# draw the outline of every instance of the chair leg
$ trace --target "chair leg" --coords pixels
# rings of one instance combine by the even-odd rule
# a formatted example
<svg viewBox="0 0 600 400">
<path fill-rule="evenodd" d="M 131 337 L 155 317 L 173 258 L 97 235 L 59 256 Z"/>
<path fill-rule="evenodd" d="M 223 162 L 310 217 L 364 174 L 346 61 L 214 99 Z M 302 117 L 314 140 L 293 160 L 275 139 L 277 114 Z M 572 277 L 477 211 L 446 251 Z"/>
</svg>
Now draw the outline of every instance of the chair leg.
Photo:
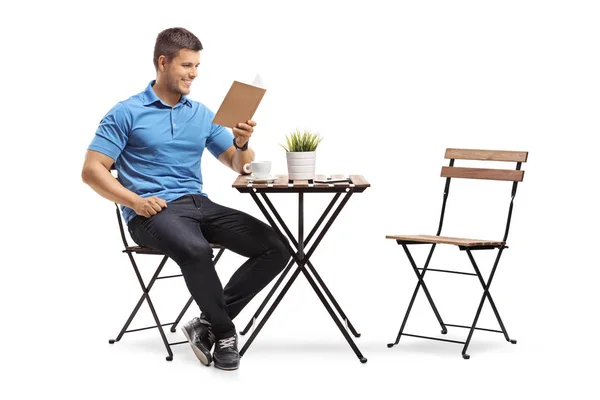
<svg viewBox="0 0 600 400">
<path fill-rule="evenodd" d="M 153 305 L 151 300 L 149 296 L 146 296 L 149 307 L 155 321 L 158 330 L 168 353 L 168 355 L 166 358 L 167 361 L 172 361 L 173 357 L 173 354 L 171 349 L 170 344 L 167 339 L 163 329 Z"/>
<path fill-rule="evenodd" d="M 176 332 L 176 329 L 182 318 L 189 308 L 193 301 L 193 297 L 191 295 L 190 297 L 186 303 L 176 319 L 169 330 L 173 333 Z"/>
<path fill-rule="evenodd" d="M 168 341 L 149 295 L 151 289 L 167 261 L 168 257 L 164 256 L 152 277 L 148 285 L 146 287 L 133 256 L 131 253 L 127 253 L 129 257 L 135 273 L 143 292 L 141 297 L 116 339 L 110 339 L 108 343 L 113 344 L 119 341 L 125 333 L 142 330 L 147 328 L 138 329 L 129 331 L 127 330 L 133 319 L 144 301 L 145 299 L 148 304 L 157 328 L 165 346 L 168 354 L 166 358 L 167 361 L 172 361 L 173 355 Z"/>
<path fill-rule="evenodd" d="M 470 356 L 466 353 L 479 318 L 481 311 L 487 297 L 498 322 L 500 326 L 505 339 L 513 344 L 517 344 L 517 340 L 511 340 L 504 325 L 489 291 L 490 286 L 504 248 L 500 247 L 489 277 L 487 283 L 485 282 L 479 269 L 470 250 L 466 250 L 468 256 L 472 264 L 480 282 L 484 290 L 484 292 L 481 299 L 474 319 L 469 331 L 468 336 L 462 351 L 462 357 L 469 360 Z"/>
<path fill-rule="evenodd" d="M 489 301 L 493 311 L 500 326 L 506 340 L 512 342 L 516 343 L 516 341 L 510 339 L 507 332 L 496 306 L 489 292 L 489 286 L 491 285 L 491 281 L 495 273 L 496 268 L 498 264 L 503 248 L 501 248 L 498 253 L 492 270 L 489 276 L 487 284 L 484 283 L 482 275 L 478 273 L 478 277 L 483 287 L 488 289 L 485 292 Z M 476 271 L 478 270 L 477 266 L 471 252 L 468 252 L 469 257 Z"/>
<path fill-rule="evenodd" d="M 442 335 L 447 333 L 447 329 L 428 290 L 423 278 L 426 272 L 436 246 L 436 244 L 432 244 L 422 272 L 419 271 L 413 258 L 406 244 L 401 244 L 417 277 L 419 282 L 415 288 L 398 334 L 394 343 L 389 343 L 386 345 L 390 348 L 398 344 L 403 332 L 414 302 L 419 291 L 422 287 L 430 305 L 442 329 L 441 331 Z"/>
<path fill-rule="evenodd" d="M 110 339 L 108 343 L 112 344 L 121 340 L 122 336 L 127 333 L 127 329 L 135 316 L 139 310 L 149 291 L 151 287 L 162 270 L 168 259 L 168 257 L 164 256 L 156 270 L 148 286 L 145 285 L 138 268 L 134 258 L 131 253 L 127 253 L 132 264 L 135 273 L 142 288 L 143 293 L 135 307 L 133 311 L 124 325 L 116 339 Z"/>
<path fill-rule="evenodd" d="M 424 267 L 420 273 L 405 243 L 400 243 L 403 247 L 413 269 L 419 280 L 412 297 L 397 337 L 395 343 L 389 343 L 387 347 L 392 347 L 398 343 L 402 335 L 448 342 L 463 344 L 462 357 L 467 360 L 471 357 L 466 353 L 475 330 L 481 330 L 499 333 L 503 333 L 506 340 L 513 344 L 518 342 L 510 339 L 489 290 L 503 251 L 504 247 L 500 247 L 487 282 L 486 283 L 472 255 L 471 249 L 467 248 L 460 248 L 467 253 L 476 274 L 442 270 L 433 270 L 435 271 L 459 273 L 469 275 L 477 276 L 483 288 L 483 294 L 480 301 L 472 324 L 469 326 L 450 324 L 445 324 L 442 320 L 424 282 L 423 277 L 427 270 L 435 245 L 433 244 Z M 469 329 L 469 334 L 465 342 L 404 333 L 404 329 L 418 291 L 422 287 L 435 314 L 442 328 L 442 334 L 447 333 L 447 326 L 464 328 Z M 477 323 L 486 299 L 489 301 L 495 316 L 502 330 L 497 330 L 477 327 Z"/>
<path fill-rule="evenodd" d="M 109 339 L 109 344 L 113 344 L 116 342 L 120 341 L 123 336 L 127 331 L 127 329 L 141 306 L 147 295 L 143 294 L 140 298 L 126 322 L 119 333 L 116 339 Z"/>
</svg>

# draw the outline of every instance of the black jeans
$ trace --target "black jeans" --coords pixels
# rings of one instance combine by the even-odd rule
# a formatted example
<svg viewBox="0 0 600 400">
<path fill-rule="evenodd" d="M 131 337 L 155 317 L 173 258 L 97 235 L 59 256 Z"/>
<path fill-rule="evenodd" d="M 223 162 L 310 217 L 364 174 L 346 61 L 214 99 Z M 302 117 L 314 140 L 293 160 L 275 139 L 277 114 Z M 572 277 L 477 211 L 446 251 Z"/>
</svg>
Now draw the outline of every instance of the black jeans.
<svg viewBox="0 0 600 400">
<path fill-rule="evenodd" d="M 272 227 L 245 213 L 219 205 L 202 195 L 186 195 L 176 200 L 168 203 L 166 208 L 150 218 L 136 216 L 128 225 L 131 236 L 136 243 L 161 251 L 176 262 L 180 267 L 189 291 L 205 317 L 211 322 L 216 339 L 232 336 L 236 332 L 232 321 L 252 298 L 283 270 L 291 256 L 283 243 Z M 215 270 L 212 259 L 213 253 L 209 243 L 218 244 L 249 259 L 235 272 L 224 289 Z"/>
</svg>

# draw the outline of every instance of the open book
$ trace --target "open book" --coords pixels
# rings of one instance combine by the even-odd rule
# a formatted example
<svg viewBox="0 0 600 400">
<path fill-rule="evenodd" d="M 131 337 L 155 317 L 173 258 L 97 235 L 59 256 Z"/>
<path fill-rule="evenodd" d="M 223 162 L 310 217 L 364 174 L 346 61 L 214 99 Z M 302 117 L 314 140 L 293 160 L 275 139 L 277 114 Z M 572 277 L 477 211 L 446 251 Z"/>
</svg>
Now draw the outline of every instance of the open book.
<svg viewBox="0 0 600 400">
<path fill-rule="evenodd" d="M 266 89 L 256 86 L 246 84 L 238 81 L 234 81 L 218 110 L 212 122 L 216 124 L 228 127 L 233 129 L 238 123 L 248 121 L 252 118 L 266 91 Z"/>
</svg>

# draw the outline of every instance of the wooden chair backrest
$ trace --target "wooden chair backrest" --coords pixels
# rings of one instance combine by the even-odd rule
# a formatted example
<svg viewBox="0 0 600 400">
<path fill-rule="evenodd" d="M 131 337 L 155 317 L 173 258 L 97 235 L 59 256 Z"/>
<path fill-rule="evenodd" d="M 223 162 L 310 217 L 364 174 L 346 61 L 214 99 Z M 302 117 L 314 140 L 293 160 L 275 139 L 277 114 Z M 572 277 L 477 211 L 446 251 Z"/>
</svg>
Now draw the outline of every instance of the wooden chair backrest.
<svg viewBox="0 0 600 400">
<path fill-rule="evenodd" d="M 453 160 L 459 159 L 464 160 L 491 161 L 517 162 L 517 169 L 503 169 L 462 167 L 446 166 L 442 167 L 441 176 L 448 178 L 461 178 L 521 182 L 523 182 L 524 171 L 520 170 L 521 163 L 527 161 L 528 151 L 483 150 L 467 149 L 459 149 L 447 148 L 445 154 L 445 158 Z"/>
</svg>

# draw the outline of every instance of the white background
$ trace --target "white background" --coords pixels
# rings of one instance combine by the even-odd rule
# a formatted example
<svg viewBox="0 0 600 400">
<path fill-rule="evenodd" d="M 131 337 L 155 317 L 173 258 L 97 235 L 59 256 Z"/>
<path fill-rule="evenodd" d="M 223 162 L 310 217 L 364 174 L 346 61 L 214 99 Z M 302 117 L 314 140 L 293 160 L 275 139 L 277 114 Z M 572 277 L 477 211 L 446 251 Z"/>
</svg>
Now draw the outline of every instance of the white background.
<svg viewBox="0 0 600 400">
<path fill-rule="evenodd" d="M 12 398 L 148 398 L 171 397 L 276 398 L 392 396 L 470 398 L 597 398 L 598 345 L 597 176 L 596 148 L 591 144 L 599 129 L 600 83 L 600 8 L 595 1 L 263 1 L 23 2 L 0 6 L 2 101 L 2 242 L 1 281 L 2 389 Z M 295 128 L 312 128 L 326 137 L 318 151 L 317 173 L 363 174 L 373 187 L 352 198 L 316 252 L 312 261 L 362 336 L 355 341 L 369 362 L 361 365 L 303 277 L 299 278 L 243 359 L 240 370 L 229 373 L 201 366 L 187 345 L 176 346 L 171 364 L 155 331 L 130 334 L 112 347 L 106 340 L 115 337 L 141 293 L 120 245 L 113 206 L 80 181 L 84 153 L 101 118 L 115 103 L 141 91 L 155 75 L 152 63 L 154 40 L 162 28 L 185 26 L 202 40 L 201 67 L 190 97 L 216 110 L 233 79 L 249 82 L 260 72 L 268 91 L 254 118 L 259 123 L 252 140 L 258 158 L 273 160 L 273 173 L 285 173 L 284 136 Z M 416 281 L 402 250 L 386 234 L 436 233 L 444 181 L 438 176 L 446 147 L 522 150 L 531 152 L 515 204 L 508 249 L 501 260 L 491 291 L 511 337 L 519 344 L 509 345 L 500 334 L 475 332 L 467 362 L 460 357 L 461 345 L 405 337 L 393 350 L 385 346 L 395 338 Z M 502 238 L 511 185 L 484 185 L 484 192 L 474 191 L 470 181 L 452 185 L 444 234 Z M 475 278 L 429 273 L 427 283 L 447 323 L 470 325 L 482 290 Z M 206 153 L 203 163 L 206 192 L 216 201 L 261 217 L 253 201 L 230 187 L 236 176 Z M 188 297 L 182 279 L 157 283 L 153 297 L 164 322 L 170 322 Z M 437 337 L 439 328 L 421 292 L 406 331 Z M 453 248 L 438 247 L 431 267 L 469 270 L 467 257 Z M 295 230 L 293 196 L 273 196 L 273 200 Z M 224 281 L 244 259 L 226 252 L 218 267 Z M 327 199 L 307 197 L 307 225 L 315 221 Z M 263 298 L 263 291 L 235 321 L 241 329 Z M 497 328 L 486 303 L 480 326 Z M 486 275 L 492 258 L 475 254 Z M 148 273 L 158 259 L 140 259 L 141 268 Z M 462 341 L 467 331 L 453 328 L 447 336 Z M 136 327 L 150 322 L 145 305 Z M 421 265 L 425 256 L 415 248 L 415 257 Z"/>
</svg>

